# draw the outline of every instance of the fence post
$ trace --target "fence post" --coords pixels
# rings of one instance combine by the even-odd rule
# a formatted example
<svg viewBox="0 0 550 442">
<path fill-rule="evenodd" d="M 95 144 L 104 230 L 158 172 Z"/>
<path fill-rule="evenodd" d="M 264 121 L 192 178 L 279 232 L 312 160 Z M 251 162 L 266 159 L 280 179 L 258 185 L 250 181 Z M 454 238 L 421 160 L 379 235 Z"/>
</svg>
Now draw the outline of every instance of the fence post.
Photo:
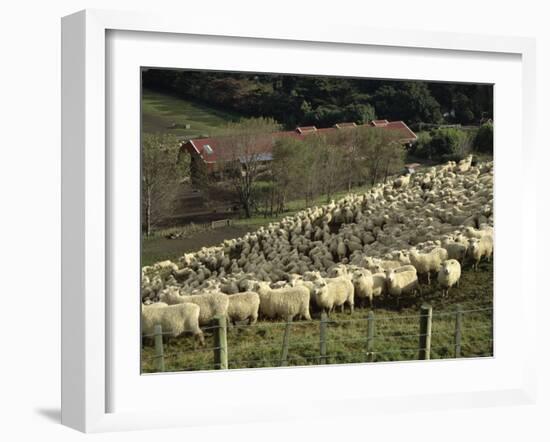
<svg viewBox="0 0 550 442">
<path fill-rule="evenodd" d="M 289 316 L 286 323 L 284 332 L 283 341 L 280 360 L 280 366 L 287 366 L 288 351 L 290 331 L 293 317 Z"/>
<path fill-rule="evenodd" d="M 161 325 L 154 325 L 154 332 L 155 354 L 155 359 L 156 367 L 157 371 L 164 372 L 165 370 L 165 365 L 163 347 L 163 340 L 162 329 Z"/>
<path fill-rule="evenodd" d="M 228 357 L 227 334 L 227 321 L 225 315 L 221 315 L 214 318 L 216 327 L 214 335 L 214 359 L 215 369 L 228 369 Z"/>
<path fill-rule="evenodd" d="M 463 310 L 460 304 L 456 306 L 455 329 L 455 336 L 454 334 L 455 345 L 454 358 L 461 358 L 461 334 L 462 324 Z"/>
<path fill-rule="evenodd" d="M 431 339 L 432 319 L 432 306 L 427 304 L 422 304 L 420 311 L 420 326 L 419 349 L 419 360 L 430 360 Z"/>
<path fill-rule="evenodd" d="M 373 362 L 374 358 L 373 347 L 374 349 L 374 314 L 372 310 L 369 310 L 367 317 L 367 337 L 366 346 L 367 362 Z"/>
<path fill-rule="evenodd" d="M 320 357 L 319 364 L 327 364 L 327 358 L 326 354 L 327 346 L 326 340 L 327 334 L 327 329 L 328 319 L 327 315 L 324 311 L 321 313 L 320 330 Z"/>
</svg>

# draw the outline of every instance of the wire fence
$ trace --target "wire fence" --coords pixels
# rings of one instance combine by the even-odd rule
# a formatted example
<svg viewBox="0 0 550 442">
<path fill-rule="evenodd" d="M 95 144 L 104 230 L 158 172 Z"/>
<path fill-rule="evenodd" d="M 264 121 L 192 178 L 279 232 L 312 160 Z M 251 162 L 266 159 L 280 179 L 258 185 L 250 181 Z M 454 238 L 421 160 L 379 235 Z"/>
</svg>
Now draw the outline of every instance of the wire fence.
<svg viewBox="0 0 550 442">
<path fill-rule="evenodd" d="M 144 345 L 142 349 L 142 371 L 147 372 L 182 371 L 312 365 L 474 357 L 487 357 L 493 355 L 493 307 L 464 308 L 459 305 L 448 311 L 434 311 L 430 305 L 423 305 L 417 314 L 397 315 L 376 315 L 372 310 L 356 318 L 328 318 L 324 312 L 319 320 L 307 321 L 294 321 L 290 318 L 282 322 L 263 321 L 252 324 L 239 324 L 228 327 L 226 317 L 217 317 L 212 324 L 202 327 L 205 339 L 204 346 L 185 338 L 164 342 L 173 334 L 156 325 L 154 333 L 142 336 L 154 340 L 154 346 Z"/>
</svg>

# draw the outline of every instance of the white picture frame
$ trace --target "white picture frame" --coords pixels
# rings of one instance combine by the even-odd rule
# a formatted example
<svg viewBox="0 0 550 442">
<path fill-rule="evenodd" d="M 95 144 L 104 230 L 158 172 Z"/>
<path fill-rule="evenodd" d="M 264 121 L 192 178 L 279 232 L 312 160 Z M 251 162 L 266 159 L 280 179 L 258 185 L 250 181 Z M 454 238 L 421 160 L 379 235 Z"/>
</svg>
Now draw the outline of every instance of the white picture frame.
<svg viewBox="0 0 550 442">
<path fill-rule="evenodd" d="M 62 365 L 62 423 L 83 432 L 94 432 L 175 426 L 208 425 L 213 417 L 204 415 L 206 404 L 199 404 L 193 410 L 144 408 L 116 411 L 110 410 L 109 395 L 113 387 L 109 373 L 113 356 L 108 337 L 108 329 L 112 319 L 108 294 L 113 236 L 118 230 L 109 228 L 112 219 L 114 199 L 109 195 L 111 172 L 106 121 L 111 118 L 108 100 L 110 76 L 106 75 L 110 53 L 107 38 L 109 32 L 139 32 L 158 37 L 211 36 L 256 41 L 284 42 L 285 47 L 302 44 L 337 45 L 337 49 L 373 47 L 379 50 L 399 48 L 403 51 L 426 50 L 436 57 L 448 53 L 469 53 L 481 60 L 490 54 L 517 57 L 521 67 L 520 121 L 516 120 L 522 172 L 528 178 L 534 162 L 535 56 L 535 41 L 527 38 L 405 31 L 396 32 L 369 28 L 334 27 L 319 29 L 306 24 L 298 29 L 288 29 L 251 23 L 234 28 L 229 22 L 182 22 L 176 17 L 94 10 L 86 10 L 63 18 L 62 25 Z M 377 395 L 376 405 L 360 387 L 354 395 L 343 393 L 321 399 L 320 395 L 301 402 L 282 408 L 276 400 L 271 404 L 236 399 L 233 410 L 219 409 L 216 422 L 247 422 L 291 418 L 304 418 L 334 414 L 334 410 L 320 406 L 328 400 L 337 401 L 340 414 L 364 414 L 381 410 L 392 412 L 414 409 L 458 408 L 495 405 L 503 403 L 533 403 L 536 391 L 534 337 L 536 324 L 525 316 L 536 307 L 536 288 L 534 279 L 522 278 L 521 296 L 517 304 L 521 314 L 516 317 L 524 336 L 521 356 L 508 383 L 502 382 L 499 387 L 466 389 L 459 392 L 439 392 L 437 386 L 422 395 L 415 391 Z M 526 179 L 513 195 L 521 199 L 522 210 L 517 219 L 522 225 L 519 231 L 522 248 L 501 251 L 521 256 L 521 272 L 527 273 L 527 256 L 533 253 L 536 196 L 534 182 Z M 295 369 L 254 371 L 255 383 L 285 376 L 289 383 Z M 435 378 L 443 366 L 433 362 L 429 365 L 405 364 L 410 374 L 428 370 Z M 235 373 L 216 373 L 216 388 L 223 388 L 223 375 L 233 383 L 244 382 L 242 370 Z M 487 367 L 461 365 L 470 374 L 496 368 L 488 363 Z M 385 365 L 371 364 L 368 369 L 377 377 L 382 376 Z M 514 202 L 498 198 L 499 188 L 497 183 L 496 204 L 502 210 Z M 357 379 L 362 366 L 348 367 L 348 375 Z M 495 137 L 498 145 L 499 114 L 496 114 Z M 496 228 L 496 251 L 502 242 Z M 323 367 L 305 370 L 334 370 L 342 368 Z M 201 382 L 200 374 L 193 381 Z M 498 346 L 494 355 L 499 358 Z"/>
</svg>

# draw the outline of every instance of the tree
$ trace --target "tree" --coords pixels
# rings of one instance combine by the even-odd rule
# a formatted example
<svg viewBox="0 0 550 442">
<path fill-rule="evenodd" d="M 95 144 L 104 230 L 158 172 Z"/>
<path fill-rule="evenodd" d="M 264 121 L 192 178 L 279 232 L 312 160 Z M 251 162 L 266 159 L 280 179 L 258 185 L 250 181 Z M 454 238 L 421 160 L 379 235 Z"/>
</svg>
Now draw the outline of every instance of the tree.
<svg viewBox="0 0 550 442">
<path fill-rule="evenodd" d="M 374 102 L 377 113 L 379 117 L 388 119 L 401 120 L 405 121 L 410 124 L 421 122 L 439 123 L 442 119 L 441 109 L 439 104 L 430 93 L 427 83 L 423 82 L 408 81 L 393 84 L 389 83 L 379 88 L 374 95 Z"/>
<path fill-rule="evenodd" d="M 459 129 L 453 128 L 438 128 L 440 129 L 433 130 L 431 134 L 430 149 L 429 148 L 430 158 L 436 158 L 460 156 L 464 153 L 467 136 L 465 132 Z"/>
<path fill-rule="evenodd" d="M 417 139 L 413 146 L 414 154 L 421 158 L 430 158 L 432 154 L 431 149 L 431 137 L 430 132 L 426 131 L 422 131 L 417 133 Z"/>
<path fill-rule="evenodd" d="M 384 151 L 383 159 L 382 161 L 384 165 L 384 183 L 386 182 L 388 177 L 397 173 L 404 168 L 404 161 L 406 153 L 403 145 L 397 141 L 393 141 L 389 143 Z"/>
<path fill-rule="evenodd" d="M 342 107 L 332 104 L 319 106 L 312 110 L 308 102 L 304 101 L 301 106 L 303 113 L 302 123 L 308 125 L 314 125 L 318 127 L 329 127 L 338 123 L 349 122 L 353 122 L 357 124 L 363 124 L 371 120 L 375 119 L 376 115 L 373 106 L 369 104 L 360 104 L 354 103 Z"/>
<path fill-rule="evenodd" d="M 493 153 L 493 126 L 492 122 L 486 122 L 479 128 L 475 136 L 474 141 L 474 147 L 476 151 L 480 152 L 489 153 Z"/>
<path fill-rule="evenodd" d="M 329 137 L 321 135 L 321 136 L 314 134 L 309 137 L 309 141 L 312 145 L 317 157 L 317 161 L 313 163 L 313 167 L 316 167 L 320 186 L 323 192 L 326 196 L 326 203 L 330 202 L 334 192 L 342 186 L 346 178 L 343 172 L 346 166 L 345 155 L 345 150 L 342 146 L 338 144 L 338 138 Z"/>
<path fill-rule="evenodd" d="M 463 93 L 457 93 L 454 98 L 453 103 L 455 114 L 455 120 L 464 124 L 469 124 L 473 122 L 475 118 L 475 115 L 473 111 L 473 107 L 470 99 Z"/>
<path fill-rule="evenodd" d="M 221 166 L 226 170 L 228 178 L 236 193 L 247 218 L 251 217 L 253 202 L 255 182 L 262 171 L 262 167 L 272 149 L 274 141 L 272 133 L 278 130 L 279 126 L 274 119 L 267 118 L 254 118 L 250 119 L 242 119 L 236 123 L 229 123 L 224 130 L 224 135 L 220 139 Z"/>
<path fill-rule="evenodd" d="M 297 189 L 301 173 L 303 169 L 301 161 L 305 147 L 303 142 L 294 138 L 286 137 L 277 139 L 273 147 L 273 157 L 270 169 L 272 182 L 271 191 L 271 216 L 274 212 L 277 214 L 285 210 L 286 201 L 291 193 Z"/>
<path fill-rule="evenodd" d="M 190 169 L 191 182 L 193 183 L 193 188 L 200 190 L 206 195 L 209 192 L 211 184 L 211 177 L 208 170 L 207 164 L 199 158 L 191 156 Z"/>
<path fill-rule="evenodd" d="M 439 124 L 444 113 L 448 120 L 463 124 L 470 124 L 484 118 L 493 118 L 493 85 L 434 82 L 362 79 L 274 74 L 258 74 L 226 72 L 171 70 L 149 68 L 143 70 L 142 78 L 144 88 L 157 90 L 192 99 L 214 107 L 227 109 L 250 117 L 271 116 L 291 130 L 296 125 L 318 124 L 322 127 L 330 126 L 336 122 L 350 121 L 361 122 L 375 117 L 367 108 L 374 106 L 379 117 L 391 120 L 404 120 L 408 125 L 419 123 Z"/>
<path fill-rule="evenodd" d="M 455 128 L 439 128 L 432 130 L 428 135 L 426 132 L 419 134 L 415 149 L 415 153 L 418 157 L 443 161 L 460 159 L 464 157 L 471 151 L 472 143 L 472 138 L 467 131 Z"/>
<path fill-rule="evenodd" d="M 382 175 L 386 177 L 389 172 L 394 170 L 403 161 L 404 155 L 404 149 L 399 142 L 399 135 L 393 131 L 386 128 L 370 127 L 357 128 L 357 142 L 360 155 L 365 165 L 372 184 L 375 184 Z"/>
<path fill-rule="evenodd" d="M 347 128 L 332 133 L 329 138 L 329 142 L 336 147 L 341 158 L 337 159 L 340 167 L 340 181 L 346 185 L 348 192 L 357 183 L 362 182 L 364 178 L 365 160 L 361 150 L 361 134 L 364 132 L 360 129 L 354 128 Z"/>
<path fill-rule="evenodd" d="M 323 174 L 321 157 L 316 149 L 317 145 L 315 142 L 316 135 L 310 135 L 303 141 L 303 147 L 300 151 L 296 160 L 296 164 L 299 171 L 296 181 L 297 190 L 304 197 L 306 207 L 309 207 L 315 197 L 321 189 L 321 175 Z"/>
<path fill-rule="evenodd" d="M 142 180 L 141 193 L 143 224 L 145 235 L 150 236 L 154 227 L 171 212 L 172 206 L 180 180 L 189 174 L 189 160 L 187 155 L 183 155 L 178 159 L 179 147 L 177 140 L 172 135 L 154 134 L 144 134 L 142 144 Z"/>
<path fill-rule="evenodd" d="M 369 104 L 349 104 L 344 109 L 344 114 L 345 118 L 341 121 L 349 122 L 353 122 L 360 125 L 372 120 L 376 118 L 375 110 L 373 106 Z"/>
</svg>

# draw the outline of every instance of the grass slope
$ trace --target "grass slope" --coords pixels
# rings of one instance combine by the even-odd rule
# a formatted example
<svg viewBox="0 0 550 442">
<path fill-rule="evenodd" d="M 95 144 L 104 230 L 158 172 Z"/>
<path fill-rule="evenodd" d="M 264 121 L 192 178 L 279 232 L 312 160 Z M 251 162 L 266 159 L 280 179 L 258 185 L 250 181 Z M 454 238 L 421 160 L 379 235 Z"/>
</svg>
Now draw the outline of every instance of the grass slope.
<svg viewBox="0 0 550 442">
<path fill-rule="evenodd" d="M 241 118 L 238 114 L 215 109 L 202 104 L 182 99 L 157 92 L 144 89 L 142 93 L 142 133 L 166 133 L 173 134 L 179 137 L 194 138 L 204 135 L 212 136 L 218 134 L 223 126 L 230 121 L 235 121 Z M 185 129 L 185 124 L 190 124 L 190 129 Z"/>
</svg>

